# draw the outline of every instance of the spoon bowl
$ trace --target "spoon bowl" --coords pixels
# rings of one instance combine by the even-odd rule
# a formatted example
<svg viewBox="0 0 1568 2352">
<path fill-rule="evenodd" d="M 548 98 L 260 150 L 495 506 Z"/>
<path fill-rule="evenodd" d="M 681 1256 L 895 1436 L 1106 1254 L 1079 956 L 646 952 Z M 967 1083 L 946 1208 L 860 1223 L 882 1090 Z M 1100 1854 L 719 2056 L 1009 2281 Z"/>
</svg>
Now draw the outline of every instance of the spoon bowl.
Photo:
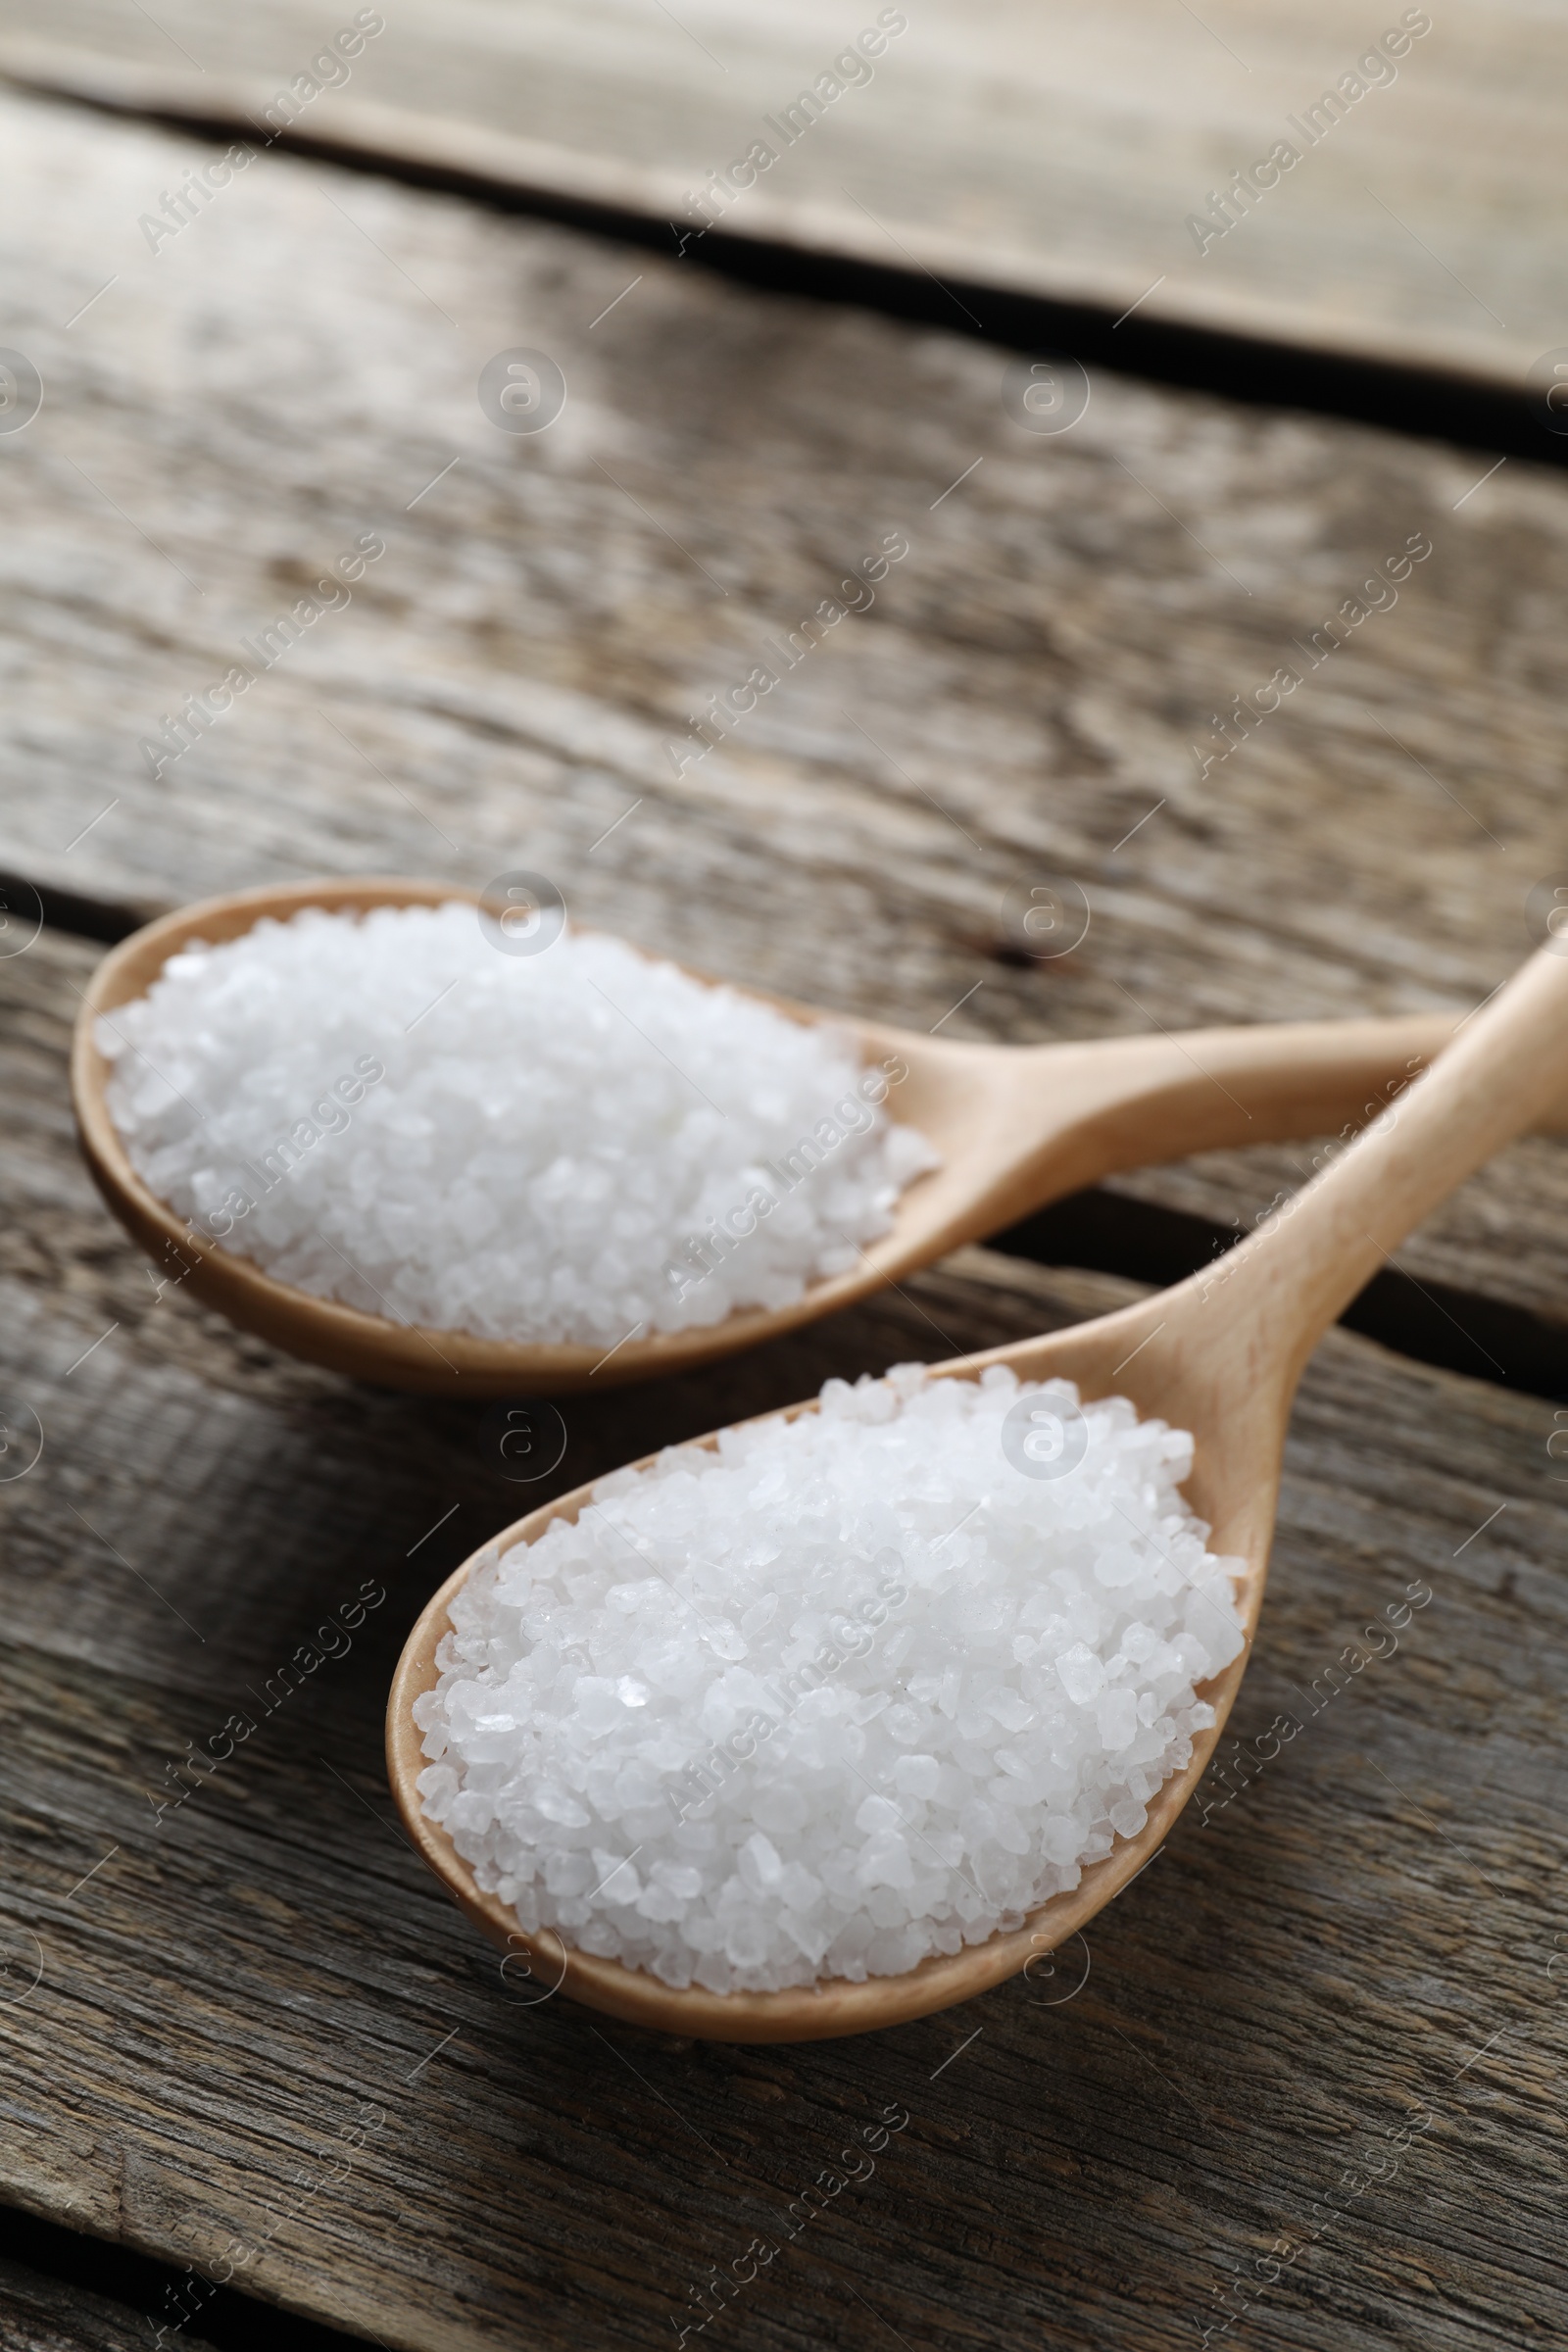
<svg viewBox="0 0 1568 2352">
<path fill-rule="evenodd" d="M 387 878 L 315 881 L 242 891 L 182 908 L 135 932 L 107 955 L 84 993 L 73 1043 L 72 1089 L 84 1157 L 106 1203 L 155 1263 L 236 1325 L 306 1360 L 393 1389 L 484 1396 L 552 1396 L 680 1372 L 759 1343 L 835 1310 L 1116 1170 L 1225 1146 L 1330 1134 L 1374 1113 L 1388 1089 L 1444 1050 L 1453 1025 L 1447 1016 L 1248 1027 L 1028 1047 L 953 1041 L 817 1010 L 756 991 L 745 991 L 799 1023 L 827 1022 L 856 1041 L 863 1059 L 905 1069 L 888 1098 L 895 1117 L 929 1136 L 943 1161 L 903 1193 L 889 1233 L 862 1250 L 853 1270 L 816 1281 L 786 1307 L 738 1309 L 718 1324 L 631 1337 L 617 1347 L 500 1341 L 399 1321 L 301 1290 L 193 1229 L 138 1176 L 107 1107 L 109 1065 L 96 1041 L 96 1023 L 148 991 L 169 959 L 195 939 L 216 945 L 241 935 L 266 916 L 284 921 L 307 906 L 361 913 L 377 906 L 480 902 L 480 894 L 446 883 Z"/>
<path fill-rule="evenodd" d="M 1159 1847 L 1200 1782 L 1238 1692 L 1261 1607 L 1291 1399 L 1316 1340 L 1417 1221 L 1502 1144 L 1537 1117 L 1568 1078 L 1568 960 L 1544 949 L 1429 1070 L 1277 1216 L 1208 1271 L 1127 1308 L 1065 1331 L 935 1366 L 927 1377 L 975 1379 L 991 1364 L 1007 1364 L 1023 1381 L 1072 1380 L 1085 1400 L 1120 1395 L 1146 1419 L 1155 1417 L 1195 1434 L 1195 1461 L 1183 1492 L 1209 1528 L 1208 1549 L 1243 1562 L 1232 1589 L 1245 1645 L 1231 1665 L 1197 1690 L 1217 1720 L 1194 1740 L 1192 1760 L 1151 1798 L 1146 1828 L 1084 1871 L 1079 1886 L 1046 1901 L 1022 1926 L 898 1975 L 760 1993 L 677 1989 L 643 1972 L 570 1948 L 553 1929 L 524 1936 L 514 1915 L 480 1887 L 445 1831 L 424 1817 L 416 1782 L 425 1762 L 413 1703 L 438 1681 L 436 1654 L 455 1595 L 481 1561 L 519 1542 L 535 1542 L 555 1517 L 573 1521 L 593 1496 L 587 1486 L 529 1514 L 460 1568 L 427 1604 L 412 1632 L 392 1686 L 387 1718 L 388 1780 L 411 1839 L 473 1923 L 511 1953 L 543 1997 L 555 1990 L 623 2020 L 677 2034 L 740 2042 L 828 2038 L 909 2021 L 982 1992 L 1062 1944 L 1114 1897 Z"/>
<path fill-rule="evenodd" d="M 704 2039 L 768 2042 L 830 2038 L 906 2022 L 979 1994 L 1056 1949 L 1117 1893 L 1158 1847 L 1200 1778 L 1238 1690 L 1249 1649 L 1197 1692 L 1216 1709 L 1215 1728 L 1195 1737 L 1193 1762 L 1150 1799 L 1145 1830 L 1085 1870 L 1079 1887 L 1045 1904 L 1019 1929 L 925 1961 L 906 1975 L 763 1992 L 713 1993 L 698 1986 L 678 1991 L 640 1970 L 576 1949 L 551 1928 L 524 1934 L 516 1917 L 498 1897 L 482 1889 L 446 1830 L 423 1814 L 416 1782 L 426 1761 L 413 1712 L 415 1701 L 438 1683 L 437 1647 L 449 1628 L 451 1603 L 476 1567 L 517 1544 L 536 1542 L 555 1519 L 572 1523 L 594 1497 L 591 1482 L 517 1520 L 459 1567 L 424 1606 L 402 1653 L 390 1693 L 386 1729 L 388 1778 L 408 1838 L 476 1928 L 510 1955 L 501 1965 L 514 1993 L 526 1983 L 539 1999 L 557 1990 L 602 2013 L 653 2030 Z M 1007 1363 L 1023 1380 L 1073 1379 L 1085 1400 L 1113 1394 L 1130 1397 L 1143 1416 L 1155 1411 L 1156 1378 L 1114 1377 L 1114 1368 L 1141 1344 L 1149 1301 L 1076 1329 L 943 1364 L 931 1376 L 977 1378 L 991 1363 Z M 1249 1566 L 1236 1591 L 1235 1607 L 1250 1646 L 1261 1604 L 1273 1506 L 1255 1495 L 1215 1525 L 1208 1548 L 1245 1557 Z M 1200 1516 L 1210 1516 L 1210 1464 L 1202 1451 L 1184 1492 Z M 715 1448 L 717 1432 L 694 1442 Z M 817 1410 L 814 1398 L 787 1414 Z"/>
</svg>

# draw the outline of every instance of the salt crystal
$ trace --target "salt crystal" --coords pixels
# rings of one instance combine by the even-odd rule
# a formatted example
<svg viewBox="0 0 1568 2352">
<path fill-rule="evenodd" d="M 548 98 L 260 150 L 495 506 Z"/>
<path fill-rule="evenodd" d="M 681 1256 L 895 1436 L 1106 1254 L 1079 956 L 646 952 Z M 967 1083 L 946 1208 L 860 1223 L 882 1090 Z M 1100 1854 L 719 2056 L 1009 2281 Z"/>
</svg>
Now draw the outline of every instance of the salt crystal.
<svg viewBox="0 0 1568 2352">
<path fill-rule="evenodd" d="M 1117 1752 L 1130 1745 L 1138 1730 L 1137 1693 L 1124 1687 L 1103 1690 L 1096 1703 L 1096 1715 L 1102 1740 L 1107 1752 Z"/>
<path fill-rule="evenodd" d="M 941 1768 L 935 1756 L 904 1754 L 895 1759 L 892 1771 L 892 1778 L 895 1788 L 907 1795 L 924 1798 L 935 1795 L 940 1781 Z"/>
<path fill-rule="evenodd" d="M 1064 1651 L 1056 1661 L 1057 1675 L 1069 1698 L 1077 1705 L 1087 1704 L 1099 1692 L 1104 1678 L 1103 1663 L 1085 1642 L 1080 1641 Z"/>
<path fill-rule="evenodd" d="M 1117 1399 L 1082 1405 L 1088 1447 L 1069 1475 L 1032 1476 L 1005 1453 L 1003 1422 L 1026 1390 L 1002 1367 L 975 1383 L 902 1366 L 885 1381 L 832 1382 L 818 1412 L 733 1429 L 715 1450 L 686 1446 L 602 1483 L 583 1516 L 478 1567 L 454 1601 L 436 1688 L 415 1705 L 427 1758 L 419 1793 L 488 1892 L 502 1891 L 525 1927 L 553 1926 L 584 1949 L 720 1993 L 895 1974 L 1016 1923 L 1147 1823 L 1149 1803 L 1214 1718 L 1193 1686 L 1241 1652 L 1231 1562 L 1213 1557 L 1176 1484 L 1191 1446 Z M 1052 1383 L 1052 1411 L 1081 1409 Z"/>
</svg>

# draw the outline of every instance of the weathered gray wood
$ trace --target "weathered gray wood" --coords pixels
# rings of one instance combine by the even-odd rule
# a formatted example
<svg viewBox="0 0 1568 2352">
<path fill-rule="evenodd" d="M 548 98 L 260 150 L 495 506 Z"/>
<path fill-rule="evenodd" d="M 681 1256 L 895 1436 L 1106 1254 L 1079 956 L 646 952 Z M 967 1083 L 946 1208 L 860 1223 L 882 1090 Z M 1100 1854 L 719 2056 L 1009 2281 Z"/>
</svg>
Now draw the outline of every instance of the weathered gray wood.
<svg viewBox="0 0 1568 2352">
<path fill-rule="evenodd" d="M 6 101 L 11 165 L 40 217 L 5 266 L 4 314 L 50 386 L 44 413 L 0 447 L 7 473 L 6 622 L 49 680 L 13 687 L 28 794 L 10 792 L 0 849 L 21 870 L 152 904 L 267 873 L 369 859 L 464 872 L 520 851 L 560 866 L 584 909 L 667 938 L 701 925 L 756 965 L 939 1014 L 983 976 L 974 1024 L 1003 1006 L 1050 1025 L 1144 1021 L 1123 987 L 1162 1017 L 1446 1001 L 1486 993 L 1524 943 L 1523 890 L 1555 862 L 1556 718 L 1563 656 L 1550 619 L 1568 563 L 1568 483 L 1513 462 L 1452 513 L 1485 467 L 1472 455 L 1102 378 L 1082 423 L 1058 439 L 1024 434 L 1003 413 L 997 354 L 859 315 L 748 295 L 563 231 L 276 156 L 264 157 L 156 257 L 140 246 L 135 207 L 210 151 L 154 130 Z M 389 543 L 357 589 L 153 786 L 137 743 L 368 529 Z M 798 624 L 882 530 L 911 537 L 869 612 L 849 620 L 708 758 L 676 779 L 666 751 L 707 690 L 743 678 L 767 639 Z M 1425 530 L 1437 551 L 1248 744 L 1200 782 L 1193 744 L 1218 745 L 1209 713 L 1263 682 L 1379 563 Z M 1089 889 L 1099 923 L 1073 968 L 1008 976 L 984 960 L 1007 883 L 1063 866 Z M 480 364 L 521 331 L 559 352 L 570 391 L 560 422 L 532 441 L 498 433 L 474 397 Z M 821 900 L 825 940 L 760 919 L 806 867 Z"/>
<path fill-rule="evenodd" d="M 1513 1147 L 1472 1180 L 1396 1253 L 1395 1264 L 1418 1280 L 1508 1302 L 1556 1324 L 1568 1319 L 1568 1225 L 1562 1218 L 1564 1152 L 1559 1142 L 1531 1137 Z M 1252 1152 L 1216 1153 L 1110 1178 L 1107 1190 L 1224 1223 L 1237 1219 L 1245 1231 L 1311 1174 L 1318 1147 L 1263 1147 Z"/>
<path fill-rule="evenodd" d="M 0 868 L 147 909 L 275 876 L 389 868 L 480 881 L 520 863 L 554 874 L 582 917 L 746 981 L 915 1025 L 1017 1039 L 1478 1002 L 1528 949 L 1526 891 L 1561 867 L 1560 759 L 1568 481 L 1513 462 L 1472 493 L 1488 460 L 1332 421 L 1262 415 L 1106 376 L 1070 434 L 1031 437 L 1002 413 L 999 354 L 857 314 L 752 296 L 583 237 L 274 155 L 263 158 L 154 257 L 138 238 L 136 213 L 211 151 L 156 130 L 5 97 L 0 123 L 32 227 L 0 261 L 0 318 L 45 373 L 45 410 L 0 445 L 8 527 L 0 546 L 0 640 L 14 755 L 0 785 Z M 1529 1144 L 1471 1186 L 1401 1257 L 1412 1271 L 1568 1317 L 1563 1147 Z M 357 587 L 155 782 L 137 744 L 367 530 L 388 546 Z M 668 751 L 706 692 L 740 680 L 887 529 L 907 532 L 911 553 L 723 743 L 677 777 Z M 1204 781 L 1192 752 L 1235 693 L 1252 694 L 1378 563 L 1424 530 L 1435 554 Z M 558 352 L 570 391 L 559 424 L 535 439 L 506 437 L 482 416 L 473 388 L 482 360 L 523 337 Z M 1082 885 L 1094 919 L 1076 955 L 1022 970 L 1006 965 L 1005 893 L 1050 872 Z M 1247 1218 L 1296 1177 L 1289 1156 L 1208 1163 L 1204 1213 Z M 1135 1179 L 1147 1197 L 1193 1204 L 1196 1174 Z"/>
<path fill-rule="evenodd" d="M 1090 1980 L 1066 2002 L 1080 1966 L 880 2038 L 774 2051 L 679 2045 L 598 2025 L 555 2000 L 527 2008 L 391 1828 L 380 1764 L 380 1706 L 400 1638 L 434 1579 L 519 1504 L 477 1455 L 477 1412 L 368 1392 L 273 1357 L 150 1283 L 75 1169 L 64 1108 L 63 1042 L 86 947 L 47 938 L 0 968 L 13 1007 L 4 1023 L 0 1386 L 42 1419 L 43 1457 L 0 1492 L 1 1702 L 6 1716 L 3 2194 L 99 2232 L 409 2352 L 673 2343 L 692 2286 L 764 2237 L 780 2250 L 714 2328 L 748 2346 L 1101 2344 L 1171 2352 L 1239 2307 L 1213 2300 L 1242 2271 L 1254 2296 L 1235 2338 L 1281 2352 L 1466 2352 L 1552 2339 L 1564 2291 L 1556 1883 L 1568 1625 L 1550 1406 L 1416 1368 L 1336 1334 L 1314 1362 L 1294 1426 L 1273 1589 L 1223 1767 L 1157 1861 L 1094 1930 Z M 705 1377 L 571 1404 L 563 1486 L 653 1445 L 808 1392 L 821 1379 L 1047 1328 L 1128 1297 L 1110 1278 L 1051 1274 L 974 1251 L 878 1301 Z M 893 2102 L 910 2116 L 867 2180 L 788 2243 L 790 2200 Z M 268 1678 L 368 1580 L 387 1591 L 343 1654 L 263 1717 Z M 158 1825 L 146 1791 L 242 1708 L 259 1730 Z M 1257 2266 L 1283 2238 L 1298 2252 L 1267 2291 Z M 1433 1596 L 1391 1638 L 1411 1584 Z M 1293 1708 L 1302 1728 L 1282 1746 L 1268 1728 Z"/>
<path fill-rule="evenodd" d="M 0 2257 L 0 2352 L 145 2352 L 153 2334 L 148 2316 L 102 2296 L 27 2270 L 24 2265 Z M 184 2330 L 177 2339 L 184 2352 L 212 2352 L 204 2340 Z M 154 2314 L 153 2324 L 165 2314 Z"/>
<path fill-rule="evenodd" d="M 504 0 L 461 8 L 405 0 L 350 63 L 309 70 L 337 27 L 300 0 L 258 9 L 171 0 L 151 16 L 132 0 L 58 0 L 44 23 L 21 0 L 0 5 L 0 66 L 134 106 L 295 126 L 300 134 L 693 225 L 710 217 L 689 201 L 758 143 L 776 160 L 722 204 L 729 230 L 932 273 L 1312 347 L 1451 369 L 1518 388 L 1531 362 L 1562 340 L 1553 222 L 1564 207 L 1563 25 L 1519 0 L 1448 0 L 1412 41 L 1392 5 L 1381 22 L 1353 0 L 1190 11 L 1148 0 L 1082 9 L 1031 0 L 975 11 L 949 0 L 899 10 L 757 12 L 725 0 L 704 9 Z M 905 20 L 870 71 L 793 136 L 780 118 L 880 16 Z M 1283 139 L 1300 159 L 1218 239 L 1195 235 L 1187 220 Z M 1301 120 L 1326 90 L 1342 94 L 1345 119 L 1318 133 Z M 1387 31 L 1404 54 L 1353 73 Z M 1344 77 L 1378 83 L 1343 102 Z"/>
<path fill-rule="evenodd" d="M 1430 2127 L 1244 2320 L 1259 2345 L 1472 2347 L 1548 2337 L 1562 2296 L 1551 1874 L 1560 1864 L 1561 1518 L 1550 1406 L 1413 1371 L 1341 1336 L 1323 1349 L 1298 1413 L 1266 1633 L 1235 1727 L 1255 1785 L 1183 1830 L 1095 1936 L 1091 1982 L 1061 2008 L 1022 1986 L 878 2042 L 774 2054 L 651 2045 L 548 2004 L 526 2010 L 385 1825 L 377 1716 L 400 1635 L 435 1577 L 517 1502 L 478 1462 L 474 1415 L 369 1394 L 274 1358 L 149 1283 L 75 1166 L 64 1096 L 63 1038 L 90 951 L 49 937 L 3 963 L 2 1378 L 44 1423 L 44 1458 L 0 1494 L 6 1655 L 7 2195 L 398 2346 L 660 2342 L 710 2263 L 728 2268 L 888 2100 L 911 2112 L 872 2181 L 778 2255 L 723 2324 L 751 2341 L 1178 2345 L 1215 2317 L 1208 2292 L 1347 2195 L 1417 2096 Z M 1280 644 L 1475 477 L 1451 455 L 1108 383 L 1065 441 L 1006 445 L 984 353 L 869 321 L 756 303 L 565 236 L 275 159 L 67 329 L 187 150 L 163 134 L 7 106 L 13 157 L 33 175 L 36 252 L 6 288 L 19 344 L 38 319 L 50 408 L 0 452 L 11 471 L 4 621 L 16 745 L 0 863 L 146 906 L 321 863 L 478 874 L 519 861 L 560 871 L 583 914 L 744 977 L 929 1024 L 985 978 L 953 1025 L 1006 1036 L 1477 998 L 1519 953 L 1522 880 L 1553 869 L 1556 648 L 1545 604 L 1564 568 L 1561 489 L 1509 468 L 1461 506 L 1411 586 L 1200 791 L 1180 779 L 1184 719 L 1270 674 Z M 1105 1279 L 1044 1276 L 979 1255 L 709 1380 L 574 1407 L 562 1483 L 822 1379 L 1037 1328 L 1126 1295 Z M 137 779 L 133 739 L 348 543 L 391 514 L 387 556 L 228 721 L 151 787 Z M 676 782 L 660 764 L 666 728 L 808 608 L 883 524 L 910 527 L 911 556 L 735 740 Z M 146 1795 L 368 1578 L 389 1590 L 363 1631 L 159 1829 Z M 567 414 L 541 442 L 485 446 L 471 384 L 489 352 L 569 330 Z M 1003 888 L 1044 858 L 1083 876 L 1097 924 L 1070 969 L 991 961 Z M 1558 1251 L 1544 1146 L 1469 1280 Z M 1435 1591 L 1390 1656 L 1313 1708 L 1331 1663 L 1419 1576 Z M 1499 855 L 1381 741 L 1335 666 L 1508 847 Z M 1118 456 L 1247 577 L 1256 612 L 1115 469 Z M 329 191 L 463 322 L 461 341 L 333 212 Z M 723 599 L 592 466 L 595 456 L 732 591 Z M 74 471 L 70 459 L 201 580 L 204 604 Z M 376 2124 L 334 2183 L 317 2156 L 364 2105 Z M 1269 1724 L 1296 1703 L 1304 1729 L 1259 1772 Z M 586 324 L 641 267 L 645 282 L 595 329 Z M 368 749 L 381 777 L 337 743 L 319 709 Z M 1294 570 L 1270 549 L 1295 514 Z"/>
</svg>

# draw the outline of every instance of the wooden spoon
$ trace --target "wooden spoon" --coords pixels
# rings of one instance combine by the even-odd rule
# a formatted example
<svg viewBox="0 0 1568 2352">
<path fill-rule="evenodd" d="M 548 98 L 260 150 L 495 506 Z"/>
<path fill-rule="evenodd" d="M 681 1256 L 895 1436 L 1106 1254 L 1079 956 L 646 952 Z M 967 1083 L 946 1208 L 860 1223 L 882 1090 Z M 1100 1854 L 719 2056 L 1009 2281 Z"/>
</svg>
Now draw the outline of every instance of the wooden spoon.
<svg viewBox="0 0 1568 2352">
<path fill-rule="evenodd" d="M 585 1486 L 516 1522 L 447 1581 L 416 1623 L 393 1682 L 386 1728 L 389 1782 L 411 1838 L 470 1919 L 512 1953 L 511 1976 L 542 1995 L 555 1988 L 607 2014 L 676 2034 L 745 2042 L 829 2037 L 901 2023 L 971 1997 L 1018 1971 L 1079 1931 L 1155 1852 L 1200 1782 L 1242 1679 L 1261 1601 L 1290 1406 L 1300 1372 L 1318 1338 L 1412 1227 L 1495 1150 L 1528 1125 L 1568 1078 L 1568 958 L 1544 948 L 1408 1091 L 1278 1214 L 1212 1268 L 1128 1308 L 1061 1333 L 933 1366 L 931 1377 L 975 1378 L 991 1364 L 1008 1364 L 1023 1380 L 1071 1379 L 1086 1400 L 1115 1394 L 1196 1437 L 1195 1466 L 1184 1490 L 1195 1511 L 1211 1525 L 1210 1549 L 1246 1561 L 1234 1597 L 1248 1642 L 1234 1663 L 1200 1690 L 1217 1712 L 1215 1729 L 1195 1739 L 1193 1761 L 1152 1798 L 1145 1831 L 1085 1870 L 1079 1887 L 1051 1899 L 1019 1928 L 903 1975 L 762 1993 L 672 1989 L 649 1975 L 567 1947 L 553 1930 L 526 1936 L 499 1899 L 481 1890 L 445 1831 L 423 1817 L 416 1782 L 424 1762 L 413 1702 L 438 1681 L 435 1655 L 454 1596 L 481 1558 L 540 1537 L 553 1518 L 572 1522 L 593 1496 Z"/>
<path fill-rule="evenodd" d="M 480 900 L 478 893 L 439 883 L 383 879 L 320 881 L 250 890 L 197 904 L 152 923 L 116 947 L 94 973 L 75 1024 L 71 1080 L 84 1156 L 107 1204 L 155 1262 L 234 1323 L 297 1356 L 389 1388 L 486 1396 L 550 1396 L 677 1372 L 740 1349 L 830 1312 L 1115 1170 L 1214 1148 L 1329 1135 L 1373 1113 L 1387 1089 L 1443 1050 L 1454 1026 L 1448 1015 L 1212 1030 L 1026 1048 L 956 1042 L 819 1011 L 771 997 L 762 1000 L 799 1022 L 827 1021 L 856 1038 L 867 1063 L 895 1057 L 908 1068 L 888 1099 L 894 1117 L 926 1133 L 944 1163 L 906 1189 L 889 1234 L 863 1250 L 854 1271 L 820 1280 L 786 1308 L 739 1310 L 717 1325 L 629 1338 L 617 1347 L 502 1342 L 396 1321 L 296 1289 L 193 1230 L 137 1176 L 110 1116 L 105 1092 L 110 1066 L 95 1042 L 96 1019 L 147 992 L 170 957 L 195 938 L 216 944 L 307 906 L 345 909 Z"/>
</svg>

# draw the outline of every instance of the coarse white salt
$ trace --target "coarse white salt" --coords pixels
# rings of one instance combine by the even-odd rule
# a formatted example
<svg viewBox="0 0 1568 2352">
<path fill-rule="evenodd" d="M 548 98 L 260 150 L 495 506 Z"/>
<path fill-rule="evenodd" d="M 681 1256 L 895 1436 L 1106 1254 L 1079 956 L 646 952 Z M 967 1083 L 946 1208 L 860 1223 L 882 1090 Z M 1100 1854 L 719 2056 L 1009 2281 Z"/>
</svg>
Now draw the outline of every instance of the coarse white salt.
<svg viewBox="0 0 1568 2352">
<path fill-rule="evenodd" d="M 1243 1563 L 1213 1556 L 1178 1487 L 1192 1465 L 1192 1440 L 1116 1398 L 1080 1407 L 1070 1383 L 1025 1384 L 999 1366 L 973 1382 L 903 1365 L 880 1380 L 827 1383 L 817 1411 L 740 1428 L 602 1481 L 575 1526 L 555 1520 L 537 1542 L 482 1560 L 458 1596 L 437 1654 L 440 1682 L 414 1708 L 429 1762 L 418 1780 L 424 1809 L 526 1932 L 549 1926 L 575 1947 L 717 1992 L 894 1974 L 1009 1927 L 1146 1824 L 1148 1804 L 1215 1715 L 1194 1690 L 1244 1646 L 1231 1580 Z M 1044 1466 L 1014 1437 L 1036 1400 L 1086 1441 Z"/>
<path fill-rule="evenodd" d="M 543 954 L 499 953 L 467 903 L 375 909 L 361 917 L 311 908 L 216 947 L 194 943 L 170 959 L 148 994 L 98 1022 L 111 1114 L 141 1179 L 200 1231 L 297 1288 L 395 1319 L 506 1340 L 612 1346 L 629 1334 L 716 1324 L 739 1306 L 787 1306 L 814 1280 L 855 1267 L 861 1245 L 889 1231 L 898 1194 L 938 1157 L 925 1139 L 879 1108 L 903 1065 L 863 1068 L 852 1037 L 827 1025 L 804 1025 L 724 986 L 710 987 L 610 937 L 564 931 Z"/>
</svg>

